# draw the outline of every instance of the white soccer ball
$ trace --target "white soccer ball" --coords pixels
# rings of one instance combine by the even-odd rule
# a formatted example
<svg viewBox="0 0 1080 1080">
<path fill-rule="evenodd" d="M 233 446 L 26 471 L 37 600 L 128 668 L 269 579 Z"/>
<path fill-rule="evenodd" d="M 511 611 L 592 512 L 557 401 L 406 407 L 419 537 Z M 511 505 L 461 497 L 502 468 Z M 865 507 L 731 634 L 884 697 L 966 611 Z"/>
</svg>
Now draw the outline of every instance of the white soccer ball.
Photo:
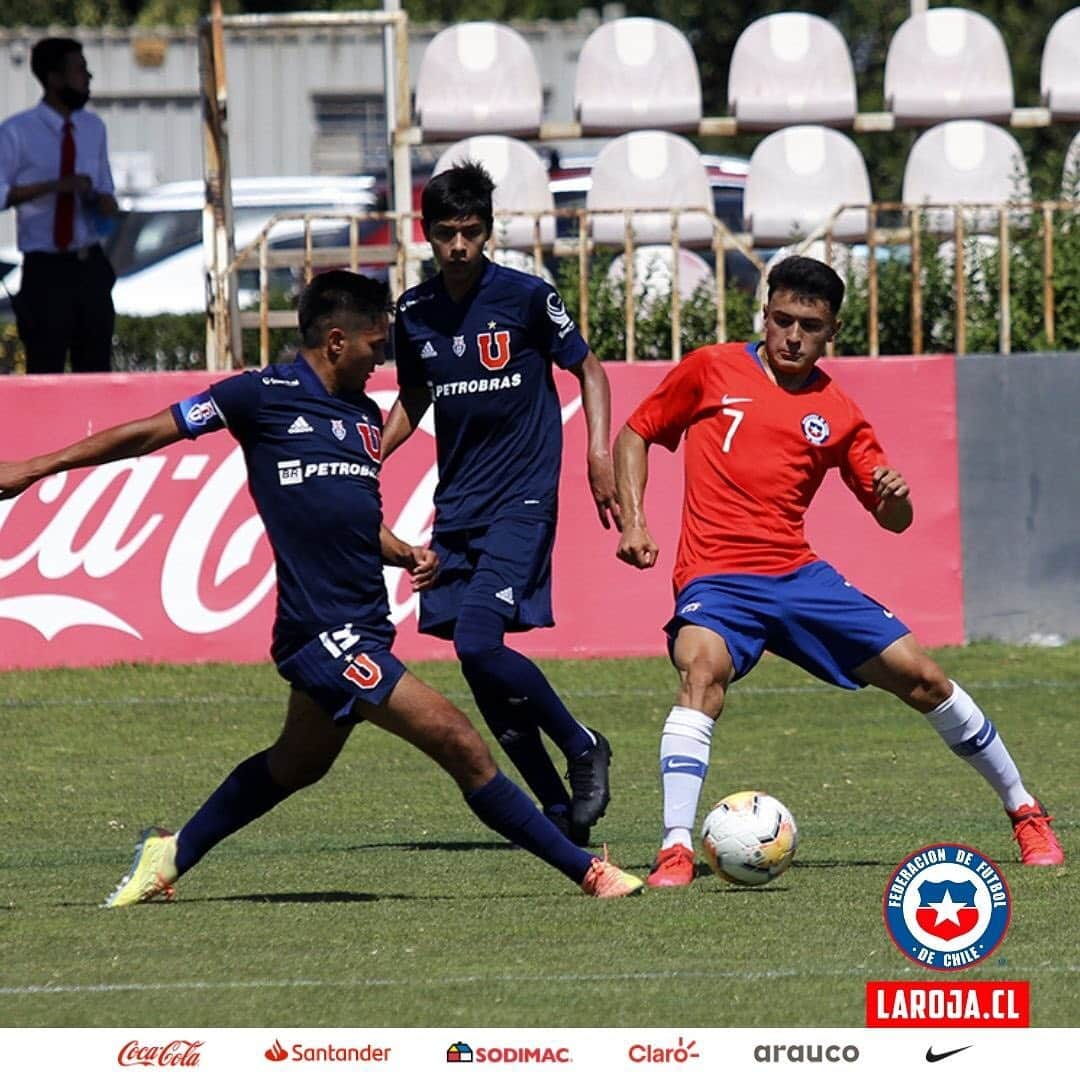
<svg viewBox="0 0 1080 1080">
<path fill-rule="evenodd" d="M 730 795 L 714 805 L 703 822 L 702 837 L 706 861 L 716 875 L 729 882 L 742 885 L 761 885 L 781 875 L 791 863 L 797 848 L 798 832 L 795 821 L 789 810 L 775 797 L 760 791 L 743 791 Z"/>
</svg>

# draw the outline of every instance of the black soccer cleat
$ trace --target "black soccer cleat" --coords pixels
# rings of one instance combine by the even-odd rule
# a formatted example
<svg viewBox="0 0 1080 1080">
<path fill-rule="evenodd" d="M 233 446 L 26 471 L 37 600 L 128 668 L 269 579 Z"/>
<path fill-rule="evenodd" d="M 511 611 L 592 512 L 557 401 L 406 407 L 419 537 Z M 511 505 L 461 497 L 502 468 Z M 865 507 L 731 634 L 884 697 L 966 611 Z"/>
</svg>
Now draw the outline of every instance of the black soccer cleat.
<svg viewBox="0 0 1080 1080">
<path fill-rule="evenodd" d="M 572 798 L 570 812 L 570 824 L 574 830 L 588 830 L 603 816 L 610 799 L 609 776 L 609 766 L 612 755 L 609 743 L 603 735 L 590 729 L 596 741 L 595 746 L 574 758 L 568 760 L 568 770 L 566 776 L 570 783 Z"/>
<path fill-rule="evenodd" d="M 580 847 L 588 847 L 590 839 L 590 828 L 577 826 L 570 820 L 569 811 L 561 810 L 545 811 L 545 815 L 571 842 Z"/>
</svg>

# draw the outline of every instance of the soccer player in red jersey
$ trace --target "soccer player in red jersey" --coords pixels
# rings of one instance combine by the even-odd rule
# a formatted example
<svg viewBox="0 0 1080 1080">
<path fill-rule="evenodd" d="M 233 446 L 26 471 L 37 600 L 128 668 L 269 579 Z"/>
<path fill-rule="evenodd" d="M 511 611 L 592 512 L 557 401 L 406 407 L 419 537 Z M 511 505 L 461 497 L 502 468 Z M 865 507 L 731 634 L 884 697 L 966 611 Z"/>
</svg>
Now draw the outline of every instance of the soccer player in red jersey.
<svg viewBox="0 0 1080 1080">
<path fill-rule="evenodd" d="M 1024 865 L 1058 865 L 1065 859 L 1046 811 L 1025 786 L 1000 734 L 971 697 L 945 674 L 895 615 L 855 588 L 810 549 L 804 534 L 804 516 L 828 469 L 838 468 L 845 483 L 882 528 L 899 534 L 913 522 L 913 508 L 906 479 L 891 465 L 859 408 L 817 364 L 838 329 L 844 284 L 830 267 L 812 258 L 793 257 L 781 261 L 769 275 L 763 342 L 708 346 L 688 354 L 635 410 L 615 441 L 615 466 L 623 526 L 617 557 L 642 570 L 655 565 L 658 548 L 647 526 L 644 505 L 649 445 L 657 442 L 674 452 L 685 434 L 685 495 L 674 575 L 675 614 L 666 626 L 670 654 L 682 680 L 677 702 L 665 720 L 660 749 L 665 826 L 660 850 L 648 885 L 687 886 L 695 875 L 691 831 L 707 768 L 711 735 L 731 682 L 748 674 L 766 648 L 826 681 L 851 690 L 869 684 L 889 691 L 926 717 L 948 746 L 981 774 L 1000 797 L 1012 823 Z"/>
</svg>

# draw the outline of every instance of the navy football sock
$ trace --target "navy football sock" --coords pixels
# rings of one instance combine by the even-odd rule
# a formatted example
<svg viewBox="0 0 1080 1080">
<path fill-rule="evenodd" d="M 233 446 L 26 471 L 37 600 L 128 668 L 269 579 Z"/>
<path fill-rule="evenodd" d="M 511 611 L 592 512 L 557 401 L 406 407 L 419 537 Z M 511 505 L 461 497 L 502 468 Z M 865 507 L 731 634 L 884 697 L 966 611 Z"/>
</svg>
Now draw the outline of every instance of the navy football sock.
<svg viewBox="0 0 1080 1080">
<path fill-rule="evenodd" d="M 178 873 L 182 875 L 193 866 L 216 844 L 268 811 L 293 792 L 280 786 L 271 778 L 267 763 L 267 751 L 263 750 L 238 765 L 180 831 L 176 861 Z"/>
<path fill-rule="evenodd" d="M 503 639 L 506 628 L 505 620 L 495 611 L 467 604 L 460 612 L 455 629 L 454 644 L 463 672 L 475 695 L 480 691 L 486 700 L 524 706 L 529 716 L 560 748 L 569 759 L 592 749 L 595 744 L 589 731 L 573 717 L 539 668 L 528 658 L 506 646 Z M 518 719 L 518 730 L 524 727 Z M 508 721 L 504 726 L 513 727 Z"/>
<path fill-rule="evenodd" d="M 463 663 L 463 669 L 479 709 L 489 728 L 529 788 L 541 803 L 545 811 L 559 805 L 569 806 L 570 796 L 543 743 L 535 722 L 520 703 L 508 703 L 505 694 L 492 693 L 483 679 L 472 680 Z"/>
<path fill-rule="evenodd" d="M 590 853 L 571 843 L 553 823 L 540 812 L 522 790 L 502 773 L 498 771 L 493 778 L 480 788 L 465 794 L 466 802 L 483 823 L 509 840 L 540 858 L 580 885 L 594 859 Z"/>
</svg>

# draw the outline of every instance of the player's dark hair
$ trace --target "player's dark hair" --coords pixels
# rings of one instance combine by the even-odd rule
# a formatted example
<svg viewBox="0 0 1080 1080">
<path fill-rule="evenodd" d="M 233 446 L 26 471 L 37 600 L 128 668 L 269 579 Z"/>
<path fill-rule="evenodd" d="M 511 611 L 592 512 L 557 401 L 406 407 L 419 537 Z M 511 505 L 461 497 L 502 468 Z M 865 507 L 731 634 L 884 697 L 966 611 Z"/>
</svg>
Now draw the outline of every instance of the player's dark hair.
<svg viewBox="0 0 1080 1080">
<path fill-rule="evenodd" d="M 78 40 L 64 37 L 49 37 L 40 40 L 34 45 L 31 54 L 31 70 L 43 87 L 47 89 L 47 77 L 50 72 L 62 71 L 67 56 L 74 52 L 82 52 L 82 45 Z"/>
<path fill-rule="evenodd" d="M 844 298 L 845 290 L 844 282 L 832 268 L 817 259 L 801 256 L 790 256 L 777 263 L 770 272 L 767 279 L 769 300 L 776 291 L 786 291 L 803 300 L 825 300 L 834 316 L 839 312 Z"/>
<path fill-rule="evenodd" d="M 489 234 L 493 231 L 493 206 L 492 197 L 495 185 L 489 173 L 481 163 L 474 161 L 466 161 L 434 176 L 424 188 L 421 202 L 422 216 L 425 232 L 436 222 L 478 216 Z"/>
<path fill-rule="evenodd" d="M 390 298 L 387 284 L 357 273 L 343 270 L 333 270 L 316 276 L 301 293 L 298 303 L 298 321 L 302 344 L 306 347 L 313 348 L 322 345 L 332 324 L 347 315 L 373 324 L 390 310 Z"/>
</svg>

